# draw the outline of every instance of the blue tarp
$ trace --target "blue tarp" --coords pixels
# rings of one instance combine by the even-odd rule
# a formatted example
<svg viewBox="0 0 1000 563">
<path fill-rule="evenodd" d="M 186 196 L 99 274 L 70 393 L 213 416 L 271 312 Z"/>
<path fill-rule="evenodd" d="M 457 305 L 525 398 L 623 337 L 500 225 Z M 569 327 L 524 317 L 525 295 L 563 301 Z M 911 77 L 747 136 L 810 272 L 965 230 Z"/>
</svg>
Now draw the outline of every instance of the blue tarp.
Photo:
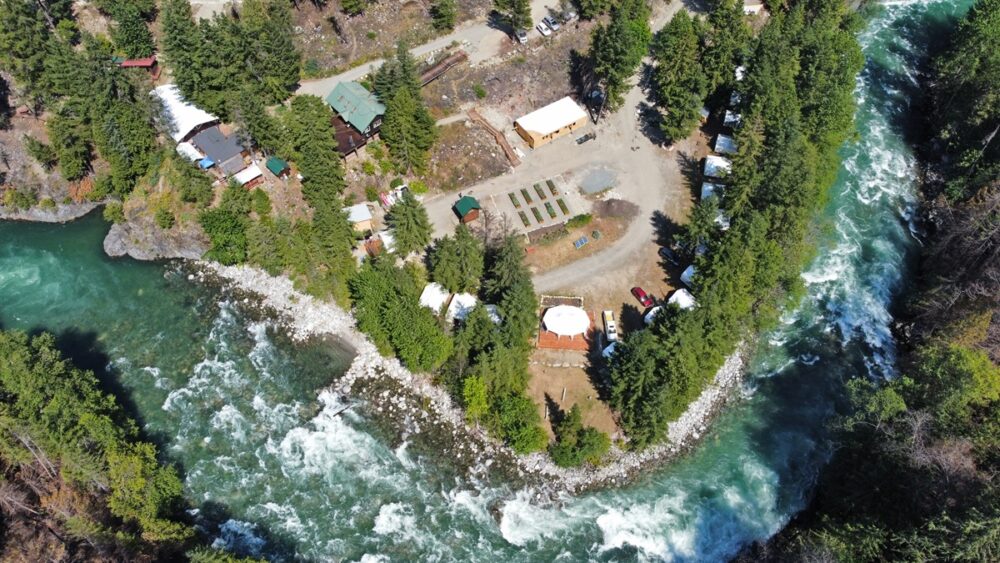
<svg viewBox="0 0 1000 563">
<path fill-rule="evenodd" d="M 206 157 L 198 162 L 198 166 L 203 169 L 208 169 L 215 165 L 215 163 L 211 158 Z"/>
<path fill-rule="evenodd" d="M 574 245 L 576 249 L 578 249 L 585 245 L 589 242 L 587 238 L 587 237 L 584 236 L 574 242 Z"/>
</svg>

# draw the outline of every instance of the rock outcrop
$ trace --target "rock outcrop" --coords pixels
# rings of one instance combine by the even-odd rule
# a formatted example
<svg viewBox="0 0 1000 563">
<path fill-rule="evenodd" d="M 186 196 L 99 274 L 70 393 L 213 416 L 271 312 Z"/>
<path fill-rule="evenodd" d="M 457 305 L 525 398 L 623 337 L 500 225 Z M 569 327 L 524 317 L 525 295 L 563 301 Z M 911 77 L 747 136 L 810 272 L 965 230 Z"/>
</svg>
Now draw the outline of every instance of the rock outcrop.
<svg viewBox="0 0 1000 563">
<path fill-rule="evenodd" d="M 200 259 L 211 247 L 210 242 L 197 225 L 179 224 L 170 229 L 161 229 L 151 221 L 146 221 L 133 219 L 128 222 L 112 225 L 103 243 L 105 253 L 113 257 L 128 256 L 140 260 L 150 260 L 176 258 L 183 258 L 195 260 Z"/>
</svg>

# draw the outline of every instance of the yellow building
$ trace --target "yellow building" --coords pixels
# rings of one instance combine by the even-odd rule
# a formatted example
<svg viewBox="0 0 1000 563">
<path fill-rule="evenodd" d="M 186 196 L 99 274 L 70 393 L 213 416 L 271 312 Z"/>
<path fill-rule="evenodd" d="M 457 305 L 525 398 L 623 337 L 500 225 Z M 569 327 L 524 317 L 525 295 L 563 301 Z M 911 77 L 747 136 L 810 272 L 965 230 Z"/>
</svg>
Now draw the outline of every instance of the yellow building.
<svg viewBox="0 0 1000 563">
<path fill-rule="evenodd" d="M 578 129 L 588 122 L 587 112 L 569 97 L 566 97 L 528 114 L 514 121 L 515 129 L 531 148 L 537 148 L 561 136 Z"/>
</svg>

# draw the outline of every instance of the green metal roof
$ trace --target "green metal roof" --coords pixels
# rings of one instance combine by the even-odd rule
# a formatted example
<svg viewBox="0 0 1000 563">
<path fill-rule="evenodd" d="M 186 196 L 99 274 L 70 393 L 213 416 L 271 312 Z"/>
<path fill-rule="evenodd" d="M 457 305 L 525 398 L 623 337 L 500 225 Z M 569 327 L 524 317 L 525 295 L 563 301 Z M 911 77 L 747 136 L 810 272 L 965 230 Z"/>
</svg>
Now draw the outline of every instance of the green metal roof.
<svg viewBox="0 0 1000 563">
<path fill-rule="evenodd" d="M 470 196 L 464 196 L 457 201 L 454 206 L 455 211 L 462 217 L 466 216 L 470 212 L 475 209 L 476 210 L 481 209 L 479 202 L 474 198 Z"/>
<path fill-rule="evenodd" d="M 356 82 L 342 82 L 337 84 L 326 98 L 326 102 L 347 122 L 360 132 L 364 132 L 376 117 L 384 114 L 386 110 L 385 106 L 378 101 L 374 94 L 365 89 L 362 85 Z"/>
<path fill-rule="evenodd" d="M 270 156 L 266 162 L 266 168 L 276 176 L 287 170 L 288 166 L 287 162 L 280 158 L 276 156 Z"/>
</svg>

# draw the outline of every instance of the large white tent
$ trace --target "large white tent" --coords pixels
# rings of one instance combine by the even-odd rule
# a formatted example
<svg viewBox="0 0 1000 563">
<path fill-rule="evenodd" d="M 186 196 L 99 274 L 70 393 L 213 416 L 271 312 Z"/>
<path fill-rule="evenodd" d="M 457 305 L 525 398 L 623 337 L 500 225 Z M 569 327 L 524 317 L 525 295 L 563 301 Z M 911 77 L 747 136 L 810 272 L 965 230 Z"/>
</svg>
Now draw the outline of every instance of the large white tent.
<svg viewBox="0 0 1000 563">
<path fill-rule="evenodd" d="M 195 106 L 184 99 L 176 85 L 168 84 L 157 87 L 150 93 L 155 96 L 162 102 L 164 125 L 168 130 L 172 138 L 177 142 L 183 141 L 198 127 L 219 121 L 217 117 Z"/>
<path fill-rule="evenodd" d="M 589 317 L 586 312 L 582 308 L 566 305 L 558 305 L 547 310 L 543 316 L 543 323 L 547 331 L 554 333 L 560 336 L 573 336 L 585 333 L 590 326 L 591 322 Z"/>
<path fill-rule="evenodd" d="M 651 325 L 654 321 L 658 313 L 662 310 L 662 306 L 659 305 L 652 308 L 648 311 L 644 317 L 644 323 L 647 325 Z"/>
<path fill-rule="evenodd" d="M 730 172 L 732 165 L 730 160 L 726 158 L 714 155 L 710 155 L 706 157 L 704 168 L 704 176 L 711 178 L 722 178 Z"/>
</svg>

